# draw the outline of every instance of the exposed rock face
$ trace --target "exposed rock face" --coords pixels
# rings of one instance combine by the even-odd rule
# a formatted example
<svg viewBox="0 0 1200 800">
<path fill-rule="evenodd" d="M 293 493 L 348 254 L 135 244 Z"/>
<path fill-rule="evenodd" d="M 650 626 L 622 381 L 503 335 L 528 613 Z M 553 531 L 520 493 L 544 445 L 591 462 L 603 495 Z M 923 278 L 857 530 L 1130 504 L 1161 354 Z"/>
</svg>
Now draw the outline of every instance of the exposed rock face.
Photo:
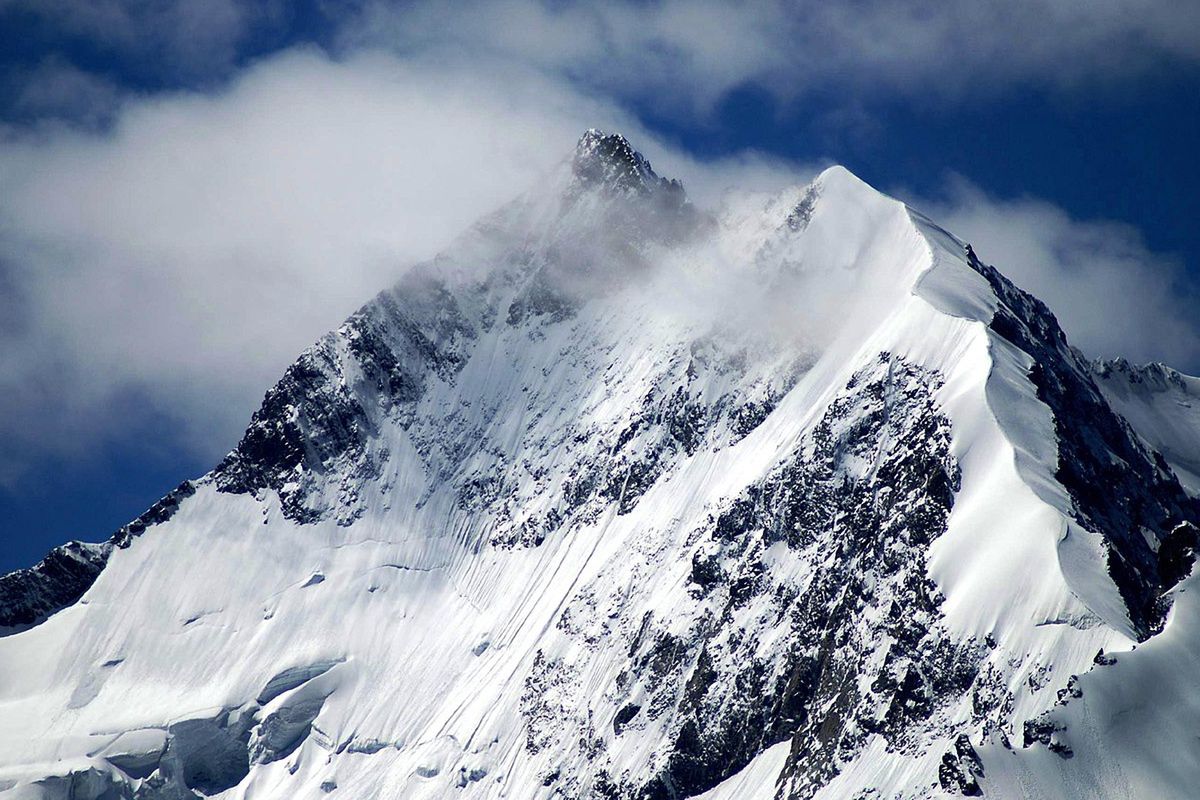
<svg viewBox="0 0 1200 800">
<path fill-rule="evenodd" d="M 374 441 L 380 422 L 388 416 L 400 418 L 422 397 L 428 379 L 450 380 L 464 362 L 467 345 L 476 335 L 447 288 L 419 271 L 410 275 L 400 286 L 361 309 L 340 328 L 303 354 L 268 393 L 238 446 L 218 466 L 212 477 L 220 491 L 244 494 L 270 488 L 280 494 L 285 516 L 298 522 L 312 522 L 336 510 L 343 525 L 352 521 L 363 510 L 357 496 L 363 484 L 379 475 L 379 464 L 387 455 Z M 320 497 L 316 487 L 330 472 L 342 476 L 335 497 Z"/>
<path fill-rule="evenodd" d="M 195 493 L 195 485 L 190 481 L 185 481 L 155 503 L 135 520 L 120 528 L 110 537 L 110 542 L 118 548 L 127 548 L 134 538 L 139 536 L 152 526 L 168 521 L 178 509 L 182 501 Z"/>
<path fill-rule="evenodd" d="M 1092 363 L 1093 376 L 1110 406 L 1124 417 L 1148 445 L 1163 456 L 1186 490 L 1194 497 L 1200 497 L 1200 378 L 1186 376 L 1171 368 L 1159 363 L 1136 366 L 1123 359 L 1106 360 Z"/>
<path fill-rule="evenodd" d="M 612 190 L 647 195 L 660 191 L 664 193 L 667 203 L 682 206 L 687 200 L 682 186 L 678 181 L 661 178 L 653 171 L 649 162 L 620 134 L 606 134 L 592 128 L 581 138 L 572 161 L 572 171 L 585 187 L 602 186 Z"/>
<path fill-rule="evenodd" d="M 955 741 L 954 748 L 945 753 L 939 772 L 939 785 L 943 790 L 969 797 L 983 796 L 978 780 L 986 776 L 977 753 L 966 735 L 960 735 Z"/>
<path fill-rule="evenodd" d="M 183 499 L 195 493 L 191 481 L 184 481 L 135 520 L 117 530 L 105 544 L 93 544 L 75 541 L 53 549 L 35 566 L 0 577 L 0 636 L 19 631 L 42 622 L 51 615 L 79 600 L 100 574 L 112 552 L 113 547 L 127 548 L 133 539 L 152 526 L 169 520 Z"/>
<path fill-rule="evenodd" d="M 580 731 L 565 726 L 552 698 L 582 674 L 579 664 L 538 658 L 524 700 L 531 751 L 567 746 L 577 738 L 597 741 L 591 767 L 601 771 L 599 796 L 653 798 L 691 797 L 713 787 L 771 745 L 791 739 L 793 750 L 781 780 L 790 797 L 809 797 L 874 734 L 882 735 L 894 748 L 914 747 L 943 704 L 956 700 L 975 681 L 981 644 L 953 642 L 939 627 L 938 593 L 926 576 L 924 552 L 944 530 L 959 478 L 949 447 L 950 426 L 931 400 L 939 378 L 886 353 L 873 366 L 858 372 L 791 458 L 689 536 L 693 551 L 690 579 L 673 604 L 674 618 L 622 619 L 630 641 L 611 702 L 619 707 L 611 722 L 618 735 L 631 735 L 658 718 L 668 720 L 669 739 L 658 750 L 658 775 L 609 775 L 601 739 L 590 726 L 605 724 L 606 710 L 594 709 Z M 611 642 L 589 636 L 589 608 L 614 606 L 613 588 L 595 584 L 565 611 L 560 625 L 584 650 L 611 647 Z M 581 776 L 564 774 L 552 782 L 565 796 L 581 796 Z"/>
<path fill-rule="evenodd" d="M 109 546 L 71 542 L 50 551 L 44 559 L 35 566 L 0 577 L 0 635 L 17 631 L 39 623 L 55 612 L 77 601 L 92 584 L 107 560 Z"/>
</svg>

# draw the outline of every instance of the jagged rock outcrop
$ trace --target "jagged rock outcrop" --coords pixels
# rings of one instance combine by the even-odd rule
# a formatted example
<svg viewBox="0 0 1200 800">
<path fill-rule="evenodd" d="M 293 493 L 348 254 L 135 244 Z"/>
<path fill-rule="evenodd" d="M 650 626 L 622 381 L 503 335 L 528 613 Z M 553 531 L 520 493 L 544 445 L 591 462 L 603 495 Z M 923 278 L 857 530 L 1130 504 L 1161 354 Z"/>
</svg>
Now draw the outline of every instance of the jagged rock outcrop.
<svg viewBox="0 0 1200 800">
<path fill-rule="evenodd" d="M 74 542 L 52 549 L 36 566 L 0 576 L 0 634 L 15 632 L 39 623 L 55 612 L 77 601 L 92 583 L 103 568 L 109 552 L 109 546 Z"/>
<path fill-rule="evenodd" d="M 194 485 L 185 480 L 136 519 L 118 529 L 104 544 L 93 544 L 76 541 L 54 548 L 35 566 L 0 577 L 0 636 L 19 631 L 40 623 L 56 612 L 77 602 L 97 578 L 111 555 L 113 547 L 127 548 L 134 538 L 152 526 L 169 520 L 183 499 L 194 493 Z"/>
</svg>

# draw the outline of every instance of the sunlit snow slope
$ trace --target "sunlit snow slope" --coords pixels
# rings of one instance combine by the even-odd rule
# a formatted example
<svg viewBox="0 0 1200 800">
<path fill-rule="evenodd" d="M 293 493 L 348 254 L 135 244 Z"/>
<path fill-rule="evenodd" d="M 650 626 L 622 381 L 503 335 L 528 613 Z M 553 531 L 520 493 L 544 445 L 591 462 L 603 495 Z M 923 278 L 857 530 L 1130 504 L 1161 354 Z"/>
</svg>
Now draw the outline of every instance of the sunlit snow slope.
<svg viewBox="0 0 1200 800">
<path fill-rule="evenodd" d="M 778 197 L 737 195 L 714 217 L 696 209 L 620 137 L 589 131 L 563 167 L 530 193 L 477 224 L 440 258 L 418 267 L 303 354 L 268 394 L 237 448 L 208 475 L 186 483 L 103 546 L 76 549 L 0 585 L 0 795 L 56 798 L 592 798 L 1105 797 L 1186 797 L 1200 782 L 1199 613 L 1186 590 L 1195 539 L 1194 465 L 1169 448 L 1177 428 L 1196 440 L 1193 420 L 1162 410 L 1164 441 L 1131 429 L 1144 422 L 1066 341 L 1052 315 L 938 226 L 837 167 Z"/>
</svg>

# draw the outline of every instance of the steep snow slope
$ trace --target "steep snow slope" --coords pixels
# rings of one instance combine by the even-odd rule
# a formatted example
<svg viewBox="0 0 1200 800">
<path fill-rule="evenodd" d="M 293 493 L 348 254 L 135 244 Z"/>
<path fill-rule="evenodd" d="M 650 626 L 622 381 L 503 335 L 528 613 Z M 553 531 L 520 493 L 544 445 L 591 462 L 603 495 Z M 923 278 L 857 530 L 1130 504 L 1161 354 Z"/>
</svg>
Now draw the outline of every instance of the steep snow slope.
<svg viewBox="0 0 1200 800">
<path fill-rule="evenodd" d="M 1200 609 L 1197 605 L 1197 579 L 1193 575 L 1174 590 L 1174 607 L 1164 631 L 1130 652 L 1107 654 L 1096 660 L 1099 666 L 1071 683 L 1054 709 L 1047 715 L 1045 727 L 1069 746 L 1073 757 L 1061 759 L 1038 747 L 1011 750 L 991 741 L 977 750 L 988 778 L 983 782 L 988 796 L 1054 800 L 1058 798 L 1190 798 L 1200 784 L 1200 742 L 1195 735 L 1196 721 L 1200 716 L 1200 696 L 1196 691 L 1196 676 L 1200 667 Z"/>
<path fill-rule="evenodd" d="M 211 474 L 183 486 L 113 538 L 106 565 L 78 602 L 0 643 L 0 785 L 17 797 L 221 797 L 589 798 L 933 796 L 993 789 L 1016 796 L 1023 777 L 991 766 L 1013 750 L 1051 784 L 1069 747 L 1083 754 L 1097 725 L 1059 721 L 1058 696 L 1087 685 L 1098 652 L 1121 653 L 1162 628 L 1168 590 L 1190 570 L 1196 507 L 1161 460 L 1111 408 L 1046 308 L 1015 288 L 953 237 L 838 167 L 779 197 L 741 196 L 714 218 L 697 211 L 622 138 L 589 131 L 571 160 L 543 186 L 479 223 L 444 255 L 412 272 L 303 354 L 265 398 L 239 445 Z M 1190 611 L 1181 601 L 1166 631 L 1126 658 L 1188 646 L 1177 630 Z M 1127 786 L 1177 790 L 1176 776 L 1127 767 Z M 1117 739 L 1089 768 L 1123 766 L 1140 752 Z M 1118 676 L 1096 706 L 1129 690 Z"/>
</svg>

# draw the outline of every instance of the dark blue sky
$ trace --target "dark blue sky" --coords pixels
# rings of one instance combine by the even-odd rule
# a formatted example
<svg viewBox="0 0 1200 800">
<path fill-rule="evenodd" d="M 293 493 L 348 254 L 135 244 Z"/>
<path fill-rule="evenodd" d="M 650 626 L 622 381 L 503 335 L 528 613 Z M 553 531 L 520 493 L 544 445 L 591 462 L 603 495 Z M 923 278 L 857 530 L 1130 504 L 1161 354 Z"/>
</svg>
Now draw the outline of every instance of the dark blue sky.
<svg viewBox="0 0 1200 800">
<path fill-rule="evenodd" d="M 1000 198 L 1031 195 L 1047 199 L 1078 217 L 1122 220 L 1139 227 L 1152 249 L 1177 252 L 1194 265 L 1200 255 L 1200 225 L 1196 225 L 1195 187 L 1200 186 L 1200 72 L 1190 68 L 1146 84 L 1078 95 L 1032 90 L 998 100 L 943 106 L 882 101 L 865 110 L 874 123 L 867 131 L 828 130 L 813 111 L 825 103 L 836 108 L 837 99 L 810 98 L 801 109 L 782 109 L 763 93 L 750 88 L 733 93 L 722 103 L 718 122 L 711 129 L 696 129 L 657 119 L 655 127 L 669 131 L 696 152 L 716 154 L 750 146 L 799 158 L 825 153 L 881 186 L 901 185 L 927 196 L 938 193 L 946 172 L 957 172 Z"/>
<path fill-rule="evenodd" d="M 897 63 L 866 67 L 852 80 L 829 76 L 789 92 L 787 69 L 748 75 L 723 86 L 697 107 L 665 101 L 663 95 L 698 91 L 682 71 L 679 87 L 640 87 L 623 76 L 578 69 L 572 61 L 550 63 L 509 43 L 505 57 L 524 56 L 582 89 L 627 109 L 652 133 L 692 156 L 711 160 L 750 149 L 799 162 L 834 159 L 881 188 L 937 199 L 946 191 L 948 175 L 959 175 L 998 201 L 1037 197 L 1079 220 L 1111 220 L 1134 226 L 1148 250 L 1184 266 L 1162 278 L 1178 296 L 1195 293 L 1200 280 L 1200 230 L 1195 188 L 1200 184 L 1200 69 L 1195 51 L 1132 53 L 1129 75 L 1098 53 L 1095 79 L 1040 75 L 1055 62 L 1032 59 L 1024 72 L 982 62 L 952 93 L 924 92 L 870 70 L 897 70 Z M 360 46 L 379 46 L 346 19 L 349 12 L 317 2 L 271 6 L 271 13 L 245 14 L 236 27 L 188 49 L 174 17 L 67 22 L 73 4 L 62 1 L 50 12 L 22 2 L 0 9 L 0 114 L 12 135 L 24 136 L 49 124 L 102 133 L 118 119 L 121 100 L 180 90 L 217 92 L 255 62 L 287 48 L 308 43 L 339 56 Z M 234 440 L 197 448 L 180 434 L 177 422 L 133 390 L 111 401 L 106 413 L 138 421 L 67 454 L 51 450 L 25 453 L 13 479 L 0 482 L 0 571 L 32 564 L 51 546 L 73 538 L 100 540 L 184 479 L 204 473 Z M 412 29 L 399 36 L 401 54 L 414 47 Z M 1178 366 L 1200 372 L 1199 360 Z M 0 252 L 0 266 L 18 256 Z M 1084 49 L 1063 58 L 1089 58 Z M 405 5 L 395 13 L 405 25 Z M 1200 330 L 1200 316 L 1187 321 Z"/>
</svg>

